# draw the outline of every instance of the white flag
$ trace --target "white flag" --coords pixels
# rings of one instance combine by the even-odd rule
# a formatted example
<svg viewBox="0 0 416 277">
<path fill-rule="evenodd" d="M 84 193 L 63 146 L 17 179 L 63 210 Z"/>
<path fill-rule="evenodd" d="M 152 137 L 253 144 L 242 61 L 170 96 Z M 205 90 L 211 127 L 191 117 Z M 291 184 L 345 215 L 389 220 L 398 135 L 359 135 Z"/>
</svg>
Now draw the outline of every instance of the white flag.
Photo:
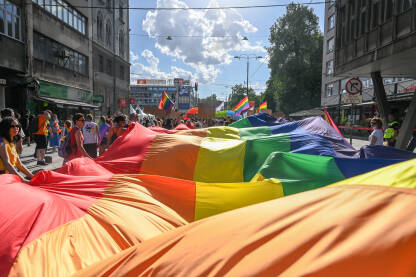
<svg viewBox="0 0 416 277">
<path fill-rule="evenodd" d="M 219 112 L 224 109 L 224 102 L 223 102 L 216 108 L 216 112 Z"/>
</svg>

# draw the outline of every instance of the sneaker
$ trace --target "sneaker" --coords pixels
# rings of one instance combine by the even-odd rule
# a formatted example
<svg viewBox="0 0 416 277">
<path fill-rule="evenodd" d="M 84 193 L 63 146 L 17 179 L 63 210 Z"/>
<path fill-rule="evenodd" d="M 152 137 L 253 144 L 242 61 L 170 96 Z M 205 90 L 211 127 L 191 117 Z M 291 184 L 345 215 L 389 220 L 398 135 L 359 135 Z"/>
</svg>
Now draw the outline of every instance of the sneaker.
<svg viewBox="0 0 416 277">
<path fill-rule="evenodd" d="M 37 165 L 47 165 L 47 163 L 43 160 L 39 161 L 37 161 Z"/>
</svg>

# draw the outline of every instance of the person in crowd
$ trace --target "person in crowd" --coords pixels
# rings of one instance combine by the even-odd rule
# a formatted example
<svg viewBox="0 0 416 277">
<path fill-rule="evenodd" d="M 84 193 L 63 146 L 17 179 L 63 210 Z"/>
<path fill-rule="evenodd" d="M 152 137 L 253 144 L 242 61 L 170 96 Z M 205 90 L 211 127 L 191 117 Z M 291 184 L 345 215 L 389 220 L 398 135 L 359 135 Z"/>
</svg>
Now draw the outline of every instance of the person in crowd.
<svg viewBox="0 0 416 277">
<path fill-rule="evenodd" d="M 61 141 L 63 141 L 70 133 L 72 129 L 72 122 L 70 120 L 66 120 L 64 123 L 63 135 L 61 137 Z"/>
<path fill-rule="evenodd" d="M 20 126 L 17 120 L 12 117 L 4 117 L 0 123 L 0 174 L 15 174 L 19 176 L 18 170 L 24 174 L 30 179 L 34 176 L 21 162 L 15 146 L 15 142 L 14 138 L 18 135 Z"/>
<path fill-rule="evenodd" d="M 372 118 L 370 122 L 371 126 L 373 129 L 372 133 L 370 134 L 369 139 L 370 145 L 383 145 L 383 130 L 382 128 L 383 124 L 381 119 L 379 118 Z"/>
<path fill-rule="evenodd" d="M 29 110 L 26 110 L 24 115 L 21 121 L 22 129 L 26 137 L 26 140 L 27 146 L 30 146 L 30 142 L 32 134 L 31 135 L 30 128 L 30 123 L 32 119 Z"/>
<path fill-rule="evenodd" d="M 19 132 L 14 138 L 14 141 L 18 154 L 21 154 L 23 150 L 23 140 L 25 137 L 25 135 L 22 129 L 20 127 Z M 20 118 L 20 115 L 15 113 L 12 108 L 5 108 L 0 112 L 1 118 L 10 117 L 11 117 L 19 122 L 19 119 L 15 117 L 17 114 Z"/>
<path fill-rule="evenodd" d="M 70 133 L 70 137 L 69 142 L 71 148 L 71 152 L 67 159 L 64 163 L 73 159 L 82 157 L 86 157 L 91 158 L 87 152 L 84 147 L 84 137 L 82 131 L 83 128 L 85 124 L 85 120 L 84 115 L 80 113 L 76 113 L 73 117 L 74 126 L 73 127 Z"/>
<path fill-rule="evenodd" d="M 127 120 L 125 115 L 119 115 L 114 118 L 114 124 L 109 131 L 107 135 L 107 148 L 119 137 L 124 133 L 126 129 L 124 127 Z"/>
<path fill-rule="evenodd" d="M 132 113 L 131 115 L 130 113 L 129 119 L 130 123 L 133 123 L 138 122 L 138 117 L 136 113 Z"/>
<path fill-rule="evenodd" d="M 53 114 L 50 123 L 50 127 L 51 131 L 49 135 L 49 146 L 52 147 L 52 152 L 56 152 L 57 151 L 57 147 L 59 147 L 61 130 L 59 124 L 59 122 L 57 114 Z"/>
<path fill-rule="evenodd" d="M 97 150 L 98 144 L 100 140 L 100 136 L 99 129 L 97 125 L 93 120 L 93 116 L 91 114 L 87 114 L 86 116 L 86 120 L 85 125 L 82 130 L 83 131 L 84 141 L 84 147 L 87 152 L 91 158 L 96 158 L 97 156 Z"/>
<path fill-rule="evenodd" d="M 195 127 L 193 123 L 189 120 L 186 121 L 186 126 L 191 129 L 195 129 Z"/>
<path fill-rule="evenodd" d="M 48 132 L 47 127 L 48 129 L 48 122 L 51 117 L 50 113 L 46 109 L 42 114 L 38 115 L 38 127 L 36 132 L 34 132 L 33 136 L 36 144 L 36 148 L 35 152 L 37 161 L 37 165 L 47 165 L 47 164 L 44 159 L 45 157 L 47 146 L 48 141 L 47 140 Z"/>
<path fill-rule="evenodd" d="M 397 118 L 395 114 L 392 113 L 388 115 L 389 124 L 384 133 L 384 138 L 387 142 L 387 145 L 390 146 L 394 147 L 397 139 L 398 133 L 400 128 L 400 124 L 397 120 Z"/>
<path fill-rule="evenodd" d="M 105 151 L 107 144 L 107 136 L 109 131 L 111 127 L 110 125 L 110 121 L 106 120 L 104 116 L 101 116 L 100 118 L 100 122 L 98 123 L 99 129 L 99 155 L 102 155 Z"/>
</svg>

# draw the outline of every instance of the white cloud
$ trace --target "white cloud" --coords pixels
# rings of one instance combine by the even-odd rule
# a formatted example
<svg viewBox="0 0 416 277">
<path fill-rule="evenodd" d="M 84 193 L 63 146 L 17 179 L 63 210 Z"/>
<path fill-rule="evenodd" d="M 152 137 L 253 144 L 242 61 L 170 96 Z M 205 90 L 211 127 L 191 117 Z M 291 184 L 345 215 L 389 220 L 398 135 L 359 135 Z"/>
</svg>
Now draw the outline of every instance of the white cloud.
<svg viewBox="0 0 416 277">
<path fill-rule="evenodd" d="M 151 50 L 145 49 L 140 55 L 136 55 L 134 52 L 130 52 L 131 60 L 131 83 L 136 83 L 136 79 L 166 79 L 181 78 L 193 80 L 197 80 L 197 76 L 193 72 L 180 68 L 176 66 L 171 66 L 170 72 L 163 72 L 159 70 L 159 58 L 155 57 Z"/>
<path fill-rule="evenodd" d="M 256 27 L 246 20 L 235 9 L 228 9 L 224 10 L 176 10 L 167 12 L 163 11 L 148 11 L 143 22 L 143 29 L 147 32 L 149 36 L 156 39 L 155 47 L 164 54 L 181 60 L 186 64 L 194 69 L 198 78 L 201 83 L 214 81 L 220 71 L 216 66 L 218 65 L 231 63 L 232 59 L 231 51 L 246 51 L 265 52 L 265 49 L 257 43 L 252 44 L 250 41 L 242 40 L 245 34 L 258 31 Z M 157 0 L 157 7 L 189 7 L 185 2 L 178 0 Z M 214 7 L 219 5 L 216 0 L 211 0 L 207 7 Z M 172 41 L 165 38 L 169 35 L 173 37 Z"/>
</svg>

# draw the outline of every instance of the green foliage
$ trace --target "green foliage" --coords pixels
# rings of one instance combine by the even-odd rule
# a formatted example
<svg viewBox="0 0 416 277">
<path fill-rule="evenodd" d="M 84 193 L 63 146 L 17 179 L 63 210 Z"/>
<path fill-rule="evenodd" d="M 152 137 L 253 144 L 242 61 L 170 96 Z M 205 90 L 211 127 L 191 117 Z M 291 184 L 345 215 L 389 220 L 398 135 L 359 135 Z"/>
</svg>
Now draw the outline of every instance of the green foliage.
<svg viewBox="0 0 416 277">
<path fill-rule="evenodd" d="M 202 99 L 201 98 L 199 102 L 202 103 L 208 103 L 212 102 L 217 103 L 217 98 L 216 94 L 213 94 L 209 96 L 206 98 Z"/>
<path fill-rule="evenodd" d="M 230 98 L 228 109 L 231 109 L 236 105 L 246 96 L 247 96 L 247 88 L 241 84 L 237 84 L 232 87 L 232 89 L 231 100 Z M 256 105 L 258 106 L 258 102 L 260 102 L 260 98 L 256 97 L 254 90 L 251 88 L 249 88 L 249 101 L 256 101 Z"/>
<path fill-rule="evenodd" d="M 296 4 L 289 4 L 287 8 L 286 14 L 278 19 L 270 29 L 270 35 L 269 40 L 272 46 L 267 49 L 270 56 L 269 67 L 271 70 L 271 75 L 267 85 L 265 97 L 272 100 L 275 95 L 278 101 L 278 110 L 288 114 L 301 110 L 308 109 L 320 106 L 321 75 L 322 73 L 322 51 L 323 37 L 319 30 L 318 17 L 313 13 L 313 9 L 308 9 L 308 7 Z M 269 107 L 272 102 L 268 100 Z"/>
</svg>

